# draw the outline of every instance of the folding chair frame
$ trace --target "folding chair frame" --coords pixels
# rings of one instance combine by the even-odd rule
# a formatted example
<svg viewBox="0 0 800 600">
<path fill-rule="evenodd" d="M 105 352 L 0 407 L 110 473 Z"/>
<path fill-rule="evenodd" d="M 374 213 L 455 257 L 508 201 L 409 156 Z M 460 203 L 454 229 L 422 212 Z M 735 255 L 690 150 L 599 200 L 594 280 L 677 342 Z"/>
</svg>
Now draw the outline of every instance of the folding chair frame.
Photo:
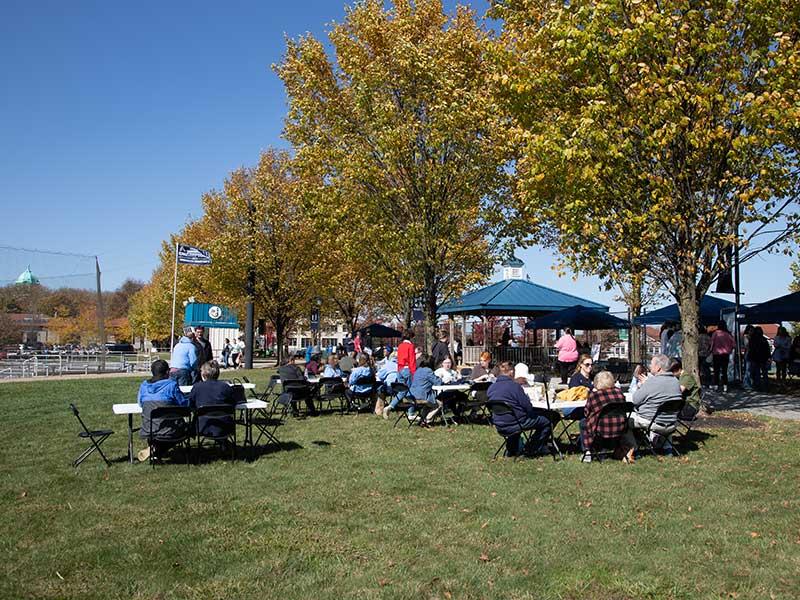
<svg viewBox="0 0 800 600">
<path fill-rule="evenodd" d="M 636 428 L 634 431 L 643 432 L 643 435 L 637 436 L 643 441 L 643 445 L 655 456 L 656 450 L 651 440 L 651 434 L 655 433 L 662 437 L 672 445 L 673 451 L 676 456 L 680 456 L 680 452 L 675 447 L 672 443 L 672 437 L 677 430 L 678 425 L 677 414 L 678 416 L 686 402 L 682 399 L 677 399 L 662 403 L 657 409 L 646 430 L 641 428 Z M 662 414 L 676 414 L 676 422 L 671 426 L 658 425 L 657 420 Z M 671 431 L 664 433 L 660 431 L 653 431 L 654 426 L 660 428 L 671 428 Z"/>
<path fill-rule="evenodd" d="M 593 459 L 596 457 L 600 459 L 605 456 L 613 455 L 615 449 L 598 449 L 603 442 L 607 443 L 614 442 L 618 444 L 628 430 L 630 425 L 630 416 L 634 409 L 634 405 L 630 402 L 616 402 L 614 403 L 609 403 L 603 406 L 598 416 L 598 425 L 603 418 L 614 416 L 623 416 L 625 420 L 623 430 L 619 435 L 612 438 L 607 438 L 597 433 L 593 438 L 592 447 L 584 450 L 582 458 L 584 458 L 590 453 Z"/>
<path fill-rule="evenodd" d="M 78 434 L 81 439 L 91 439 L 91 445 L 86 448 L 73 462 L 73 467 L 77 467 L 96 450 L 103 459 L 108 467 L 112 466 L 110 462 L 103 452 L 100 446 L 108 437 L 114 433 L 113 430 L 89 430 L 82 419 L 76 406 L 71 403 L 70 408 L 80 424 L 84 431 Z"/>
<path fill-rule="evenodd" d="M 156 461 L 160 462 L 162 457 L 156 457 L 155 452 L 156 447 L 155 444 L 159 442 L 169 442 L 173 443 L 177 446 L 185 446 L 186 454 L 186 464 L 188 468 L 190 463 L 191 443 L 192 432 L 190 423 L 186 423 L 186 429 L 184 434 L 179 436 L 167 435 L 159 435 L 159 431 L 153 431 L 152 423 L 153 419 L 161 419 L 167 421 L 176 421 L 179 419 L 191 418 L 191 411 L 188 407 L 176 406 L 161 406 L 152 409 L 150 413 L 150 430 L 148 434 L 149 456 L 149 461 L 152 468 L 155 468 Z"/>
<path fill-rule="evenodd" d="M 234 405 L 226 404 L 198 406 L 195 411 L 195 432 L 197 443 L 197 462 L 200 463 L 203 444 L 203 440 L 213 440 L 216 445 L 220 445 L 227 443 L 231 444 L 231 457 L 234 461 L 236 457 L 236 446 L 237 442 L 236 431 L 235 409 Z M 231 432 L 226 434 L 213 436 L 200 433 L 199 425 L 201 417 L 220 420 L 230 416 L 232 425 Z"/>
</svg>

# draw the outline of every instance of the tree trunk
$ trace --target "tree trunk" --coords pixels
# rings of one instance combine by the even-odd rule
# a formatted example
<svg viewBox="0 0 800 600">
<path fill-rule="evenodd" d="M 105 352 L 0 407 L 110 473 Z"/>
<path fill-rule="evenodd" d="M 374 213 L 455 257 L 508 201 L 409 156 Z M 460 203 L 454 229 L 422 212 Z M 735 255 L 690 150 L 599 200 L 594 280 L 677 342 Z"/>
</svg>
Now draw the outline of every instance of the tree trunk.
<svg viewBox="0 0 800 600">
<path fill-rule="evenodd" d="M 277 365 L 279 366 L 284 362 L 283 350 L 284 346 L 285 326 L 283 318 L 277 318 L 273 323 L 275 331 L 277 348 Z"/>
<path fill-rule="evenodd" d="M 424 352 L 429 354 L 437 340 L 437 311 L 438 307 L 437 303 L 436 290 L 431 286 L 426 286 L 425 297 L 425 329 Z"/>
<path fill-rule="evenodd" d="M 682 359 L 684 370 L 693 375 L 699 383 L 698 333 L 700 318 L 700 310 L 696 284 L 693 279 L 679 284 L 677 298 L 681 318 L 683 339 L 682 346 Z"/>
</svg>

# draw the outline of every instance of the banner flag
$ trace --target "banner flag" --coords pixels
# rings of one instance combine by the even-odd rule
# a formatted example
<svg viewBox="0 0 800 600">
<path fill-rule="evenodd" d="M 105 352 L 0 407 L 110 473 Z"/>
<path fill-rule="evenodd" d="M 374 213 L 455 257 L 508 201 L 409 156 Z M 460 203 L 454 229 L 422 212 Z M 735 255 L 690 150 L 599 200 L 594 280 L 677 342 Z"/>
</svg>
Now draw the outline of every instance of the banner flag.
<svg viewBox="0 0 800 600">
<path fill-rule="evenodd" d="M 199 248 L 184 244 L 178 244 L 177 249 L 177 262 L 182 264 L 203 265 L 211 264 L 212 261 L 210 252 Z"/>
</svg>

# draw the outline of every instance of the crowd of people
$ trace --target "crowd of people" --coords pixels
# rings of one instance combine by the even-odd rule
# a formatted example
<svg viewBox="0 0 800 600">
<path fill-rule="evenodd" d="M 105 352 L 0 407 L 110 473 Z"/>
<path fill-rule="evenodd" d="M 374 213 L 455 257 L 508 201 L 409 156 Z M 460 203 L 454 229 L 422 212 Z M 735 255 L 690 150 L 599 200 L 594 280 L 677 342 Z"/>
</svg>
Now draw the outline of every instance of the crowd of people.
<svg viewBox="0 0 800 600">
<path fill-rule="evenodd" d="M 307 382 L 309 378 L 326 378 L 339 384 L 351 408 L 362 408 L 364 398 L 386 420 L 408 397 L 415 399 L 411 406 L 404 404 L 408 420 L 429 427 L 447 406 L 457 417 L 470 392 L 452 389 L 437 394 L 434 387 L 451 384 L 487 382 L 486 400 L 501 401 L 512 408 L 512 412 L 497 416 L 493 422 L 499 433 L 505 437 L 507 455 L 552 453 L 553 414 L 533 405 L 529 388 L 534 384 L 526 364 L 505 362 L 495 365 L 489 352 L 482 352 L 477 365 L 462 372 L 454 368 L 462 356 L 454 351 L 447 333 L 442 331 L 428 353 L 414 344 L 414 333 L 408 330 L 397 347 L 381 346 L 376 350 L 358 334 L 324 360 L 319 352 L 289 355 L 277 371 L 283 382 Z M 702 409 L 711 410 L 702 404 L 701 382 L 684 370 L 680 357 L 682 331 L 669 323 L 661 331 L 662 353 L 653 356 L 648 369 L 639 364 L 633 372 L 628 396 L 634 407 L 629 423 L 615 414 L 601 420 L 600 413 L 608 404 L 627 401 L 618 382 L 610 371 L 594 372 L 594 361 L 568 327 L 556 343 L 561 380 L 567 387 L 560 399 L 585 401 L 585 406 L 563 412 L 564 419 L 580 423 L 579 445 L 590 461 L 595 440 L 619 437 L 618 456 L 632 462 L 636 441 L 635 430 L 649 427 L 661 405 L 672 400 L 684 400 L 682 413 L 659 415 L 658 428 L 670 428 L 678 418 L 691 419 Z M 213 352 L 202 327 L 187 327 L 173 350 L 170 366 L 164 361 L 153 362 L 153 377 L 141 385 L 139 403 L 164 402 L 180 405 L 229 401 L 229 386 L 218 381 L 220 367 L 239 364 L 244 344 L 231 345 L 227 338 L 222 354 L 222 366 L 213 360 Z M 761 390 L 765 383 L 767 362 L 775 360 L 779 379 L 786 377 L 787 365 L 800 358 L 800 336 L 792 341 L 783 326 L 778 330 L 772 351 L 759 326 L 744 331 L 747 372 L 753 387 Z M 700 331 L 701 380 L 708 377 L 719 390 L 727 389 L 729 360 L 736 343 L 723 320 L 711 333 Z M 304 397 L 307 415 L 318 414 L 312 394 Z M 196 384 L 187 398 L 182 395 L 178 386 Z M 670 452 L 668 434 L 658 441 Z M 527 447 L 522 445 L 523 431 L 531 433 Z M 150 423 L 143 423 L 142 436 L 150 430 Z M 296 402 L 292 403 L 293 411 L 300 412 Z"/>
</svg>

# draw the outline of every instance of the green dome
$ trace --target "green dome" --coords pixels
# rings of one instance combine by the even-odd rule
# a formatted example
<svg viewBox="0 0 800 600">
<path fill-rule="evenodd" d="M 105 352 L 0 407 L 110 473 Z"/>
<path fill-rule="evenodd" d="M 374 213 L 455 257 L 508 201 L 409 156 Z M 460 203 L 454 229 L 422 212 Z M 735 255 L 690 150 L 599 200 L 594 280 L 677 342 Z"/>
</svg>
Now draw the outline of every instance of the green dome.
<svg viewBox="0 0 800 600">
<path fill-rule="evenodd" d="M 29 265 L 24 272 L 20 274 L 15 283 L 18 285 L 27 285 L 38 284 L 40 283 L 39 278 L 34 275 L 31 271 Z"/>
</svg>

